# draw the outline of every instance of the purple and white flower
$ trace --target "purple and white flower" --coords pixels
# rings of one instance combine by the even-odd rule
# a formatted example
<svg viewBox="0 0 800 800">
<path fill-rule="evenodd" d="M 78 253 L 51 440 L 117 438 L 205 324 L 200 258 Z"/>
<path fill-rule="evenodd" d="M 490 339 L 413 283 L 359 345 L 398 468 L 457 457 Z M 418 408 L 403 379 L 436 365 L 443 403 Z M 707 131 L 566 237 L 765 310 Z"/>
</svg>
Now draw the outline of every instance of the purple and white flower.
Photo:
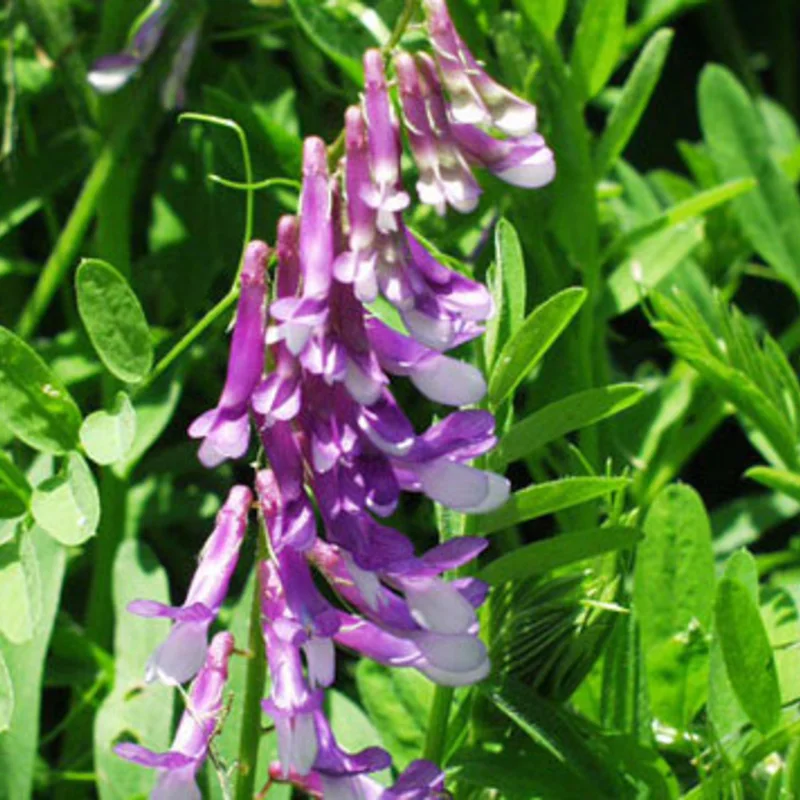
<svg viewBox="0 0 800 800">
<path fill-rule="evenodd" d="M 246 531 L 248 514 L 253 498 L 251 491 L 245 486 L 234 486 L 217 516 L 215 528 L 204 547 L 184 604 L 178 608 L 149 600 L 137 600 L 129 604 L 128 611 L 143 617 L 172 619 L 174 624 L 167 638 L 152 655 L 146 667 L 146 680 L 150 682 L 157 679 L 164 683 L 172 685 L 185 683 L 195 675 L 206 659 L 208 630 L 218 615 L 227 594 L 229 584 L 237 563 L 242 542 Z"/>
</svg>

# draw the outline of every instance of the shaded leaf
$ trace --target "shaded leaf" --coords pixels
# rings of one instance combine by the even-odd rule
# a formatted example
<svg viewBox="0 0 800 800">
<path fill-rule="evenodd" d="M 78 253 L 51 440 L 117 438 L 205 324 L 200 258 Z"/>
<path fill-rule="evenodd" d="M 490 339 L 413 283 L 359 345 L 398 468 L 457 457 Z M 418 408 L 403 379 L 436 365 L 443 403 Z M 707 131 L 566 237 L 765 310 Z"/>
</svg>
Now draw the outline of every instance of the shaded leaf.
<svg viewBox="0 0 800 800">
<path fill-rule="evenodd" d="M 648 104 L 660 77 L 672 42 L 673 32 L 665 29 L 656 32 L 649 40 L 642 50 L 622 90 L 621 94 L 608 119 L 594 156 L 594 168 L 596 176 L 602 177 L 622 153 L 635 130 Z"/>
<path fill-rule="evenodd" d="M 22 515 L 28 508 L 32 490 L 24 474 L 17 468 L 9 455 L 4 451 L 0 450 L 0 518 L 12 518 Z"/>
<path fill-rule="evenodd" d="M 10 675 L 3 656 L 2 651 L 0 651 L 0 735 L 9 729 L 14 707 L 14 697 L 13 686 Z"/>
<path fill-rule="evenodd" d="M 583 96 L 587 99 L 594 97 L 605 85 L 614 70 L 622 48 L 625 25 L 627 0 L 587 0 L 583 7 L 573 46 L 571 58 L 571 66 L 573 74 L 581 86 Z"/>
<path fill-rule="evenodd" d="M 90 339 L 104 365 L 119 379 L 131 383 L 141 381 L 151 370 L 153 358 L 153 347 L 147 322 L 139 301 L 123 276 L 108 263 L 94 259 L 85 259 L 78 268 L 75 279 L 78 309 Z"/>
</svg>

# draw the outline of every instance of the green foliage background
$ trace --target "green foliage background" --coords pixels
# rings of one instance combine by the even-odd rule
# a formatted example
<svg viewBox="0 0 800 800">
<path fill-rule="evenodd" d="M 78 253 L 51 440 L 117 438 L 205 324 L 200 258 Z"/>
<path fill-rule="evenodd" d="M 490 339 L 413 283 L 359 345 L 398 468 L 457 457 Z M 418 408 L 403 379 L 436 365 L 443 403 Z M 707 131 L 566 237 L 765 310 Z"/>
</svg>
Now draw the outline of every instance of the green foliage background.
<svg viewBox="0 0 800 800">
<path fill-rule="evenodd" d="M 455 798 L 800 798 L 800 546 L 795 534 L 800 504 L 800 320 L 800 153 L 797 34 L 799 3 L 785 0 L 449 0 L 458 28 L 493 76 L 539 105 L 540 127 L 557 157 L 554 184 L 533 194 L 481 177 L 486 192 L 478 212 L 462 219 L 415 207 L 410 223 L 457 266 L 489 283 L 500 309 L 481 344 L 462 354 L 485 370 L 501 442 L 484 465 L 508 473 L 516 489 L 507 507 L 474 519 L 407 501 L 396 522 L 422 548 L 460 533 L 488 535 L 493 544 L 476 571 L 493 586 L 481 620 L 494 665 L 490 681 L 452 695 L 415 674 L 345 657 L 328 707 L 338 738 L 351 749 L 382 741 L 400 769 L 423 752 L 442 761 Z M 180 600 L 227 485 L 248 473 L 233 466 L 205 472 L 184 432 L 190 420 L 215 403 L 224 371 L 242 233 L 269 239 L 279 214 L 295 211 L 302 136 L 316 134 L 336 142 L 344 109 L 359 98 L 362 50 L 385 43 L 407 4 L 400 0 L 183 0 L 160 52 L 120 95 L 98 98 L 85 80 L 87 67 L 96 56 L 121 49 L 141 6 L 128 0 L 11 0 L 0 14 L 4 69 L 0 204 L 0 798 L 139 797 L 149 793 L 154 776 L 112 756 L 112 743 L 129 738 L 166 750 L 182 701 L 163 687 L 143 687 L 143 664 L 165 633 L 159 623 L 123 613 L 134 597 Z M 230 710 L 202 780 L 209 798 L 234 795 L 247 658 L 233 660 Z M 227 121 L 220 126 L 163 112 L 157 95 L 184 24 L 202 18 L 202 40 L 188 86 L 187 110 Z M 254 545 L 248 542 L 222 621 L 246 646 Z M 419 427 L 436 411 L 408 393 L 406 404 Z M 257 789 L 276 748 L 269 733 L 261 741 Z M 278 178 L 250 196 L 229 182 L 246 180 Z M 402 44 L 421 47 L 424 34 L 413 15 Z M 268 797 L 290 797 L 288 788 L 275 786 Z"/>
</svg>

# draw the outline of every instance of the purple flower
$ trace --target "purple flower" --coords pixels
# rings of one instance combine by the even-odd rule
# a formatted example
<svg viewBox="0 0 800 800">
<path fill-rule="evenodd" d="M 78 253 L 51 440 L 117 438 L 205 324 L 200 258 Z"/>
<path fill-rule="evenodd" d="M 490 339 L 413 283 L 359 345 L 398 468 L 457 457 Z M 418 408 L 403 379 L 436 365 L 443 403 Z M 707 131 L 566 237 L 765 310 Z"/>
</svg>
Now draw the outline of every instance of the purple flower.
<svg viewBox="0 0 800 800">
<path fill-rule="evenodd" d="M 217 616 L 227 593 L 230 580 L 237 564 L 240 548 L 246 531 L 248 514 L 253 498 L 251 491 L 245 486 L 234 486 L 217 517 L 215 528 L 204 547 L 184 604 L 178 608 L 147 600 L 138 600 L 129 604 L 128 611 L 141 616 L 173 619 L 174 624 L 168 637 L 151 656 L 146 669 L 146 680 L 150 682 L 156 679 L 168 684 L 182 684 L 193 677 L 205 661 L 207 652 L 207 635 L 210 626 Z"/>
<path fill-rule="evenodd" d="M 89 83 L 100 93 L 113 93 L 123 87 L 138 70 L 142 64 L 152 56 L 161 41 L 171 9 L 171 0 L 164 0 L 155 4 L 137 28 L 129 45 L 120 53 L 103 56 L 95 61 L 88 76 Z"/>
<path fill-rule="evenodd" d="M 189 691 L 187 704 L 171 747 L 167 753 L 156 753 L 140 745 L 129 743 L 118 744 L 114 749 L 116 755 L 139 765 L 159 770 L 161 774 L 157 784 L 151 795 L 152 800 L 200 800 L 201 796 L 195 777 L 207 756 L 210 743 L 216 731 L 223 707 L 223 692 L 228 676 L 228 663 L 234 647 L 233 637 L 228 633 L 219 633 L 212 640 L 205 663 Z"/>
<path fill-rule="evenodd" d="M 535 132 L 537 121 L 536 108 L 515 95 L 491 79 L 472 55 L 458 34 L 450 17 L 445 0 L 424 0 L 423 4 L 428 22 L 428 29 L 445 86 L 450 94 L 452 119 L 458 123 L 493 126 L 509 136 L 523 136 Z"/>
<path fill-rule="evenodd" d="M 439 797 L 444 798 L 444 774 L 437 765 L 429 761 L 420 759 L 411 762 L 401 774 L 393 786 L 383 792 L 380 796 L 380 800 L 428 800 Z"/>
<path fill-rule="evenodd" d="M 400 143 L 399 130 L 389 96 L 383 64 L 383 56 L 379 50 L 371 49 L 366 52 L 363 59 L 365 75 L 365 105 L 372 173 L 372 186 L 361 190 L 362 198 L 376 213 L 377 229 L 382 233 L 397 231 L 397 214 L 409 206 L 410 198 L 402 189 L 400 175 Z"/>
<path fill-rule="evenodd" d="M 443 216 L 448 204 L 461 213 L 473 212 L 477 206 L 481 190 L 459 148 L 452 137 L 438 83 L 431 85 L 421 79 L 413 57 L 401 51 L 395 58 L 394 64 L 399 80 L 399 92 L 404 114 L 405 127 L 420 176 L 417 186 L 418 195 L 422 202 L 433 206 Z"/>
<path fill-rule="evenodd" d="M 265 300 L 265 269 L 270 250 L 262 241 L 253 241 L 247 246 L 240 280 L 241 288 L 224 389 L 216 408 L 204 413 L 191 424 L 188 431 L 191 437 L 204 439 L 198 455 L 204 466 L 213 467 L 230 458 L 241 458 L 247 450 L 250 438 L 250 425 L 248 410 L 252 394 L 262 375 L 264 364 L 266 315 Z"/>
<path fill-rule="evenodd" d="M 487 169 L 500 179 L 512 185 L 524 188 L 538 188 L 552 181 L 555 175 L 554 155 L 541 136 L 533 131 L 519 137 L 496 138 L 476 125 L 452 120 L 447 111 L 434 60 L 427 54 L 421 53 L 415 58 L 423 85 L 427 86 L 427 108 L 441 137 L 468 162 Z"/>
<path fill-rule="evenodd" d="M 480 401 L 486 392 L 486 383 L 480 371 L 474 366 L 443 355 L 439 352 L 397 332 L 375 318 L 366 321 L 369 342 L 382 368 L 393 375 L 408 376 L 416 388 L 433 401 L 454 406 L 469 405 Z"/>
</svg>

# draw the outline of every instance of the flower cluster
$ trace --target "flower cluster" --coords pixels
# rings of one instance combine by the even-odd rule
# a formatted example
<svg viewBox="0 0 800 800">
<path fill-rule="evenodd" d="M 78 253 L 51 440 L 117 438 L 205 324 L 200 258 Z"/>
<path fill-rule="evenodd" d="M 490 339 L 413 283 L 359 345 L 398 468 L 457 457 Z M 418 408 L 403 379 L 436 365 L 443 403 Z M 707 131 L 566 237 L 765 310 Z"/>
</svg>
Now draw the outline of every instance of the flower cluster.
<svg viewBox="0 0 800 800">
<path fill-rule="evenodd" d="M 382 522 L 395 511 L 402 491 L 422 493 L 453 510 L 477 514 L 499 507 L 508 499 L 508 481 L 468 463 L 494 447 L 494 418 L 483 410 L 458 409 L 418 434 L 391 391 L 391 377 L 404 375 L 430 400 L 456 408 L 478 403 L 487 388 L 479 370 L 445 353 L 477 336 L 494 309 L 486 287 L 442 264 L 406 225 L 402 214 L 411 201 L 402 184 L 400 119 L 390 96 L 382 52 L 366 52 L 364 103 L 346 110 L 344 160 L 331 175 L 325 143 L 315 137 L 305 140 L 300 214 L 280 219 L 277 231 L 274 294 L 269 298 L 264 274 L 271 251 L 263 242 L 252 242 L 246 250 L 226 381 L 218 405 L 193 422 L 188 433 L 200 441 L 199 458 L 208 468 L 245 455 L 256 430 L 267 461 L 255 477 L 255 499 L 267 534 L 270 557 L 258 564 L 259 595 L 271 690 L 262 707 L 274 722 L 280 760 L 269 771 L 273 779 L 291 782 L 315 796 L 343 798 L 421 799 L 444 796 L 444 774 L 431 762 L 414 761 L 388 790 L 368 775 L 391 766 L 389 754 L 377 747 L 350 755 L 340 748 L 323 711 L 323 693 L 335 680 L 335 644 L 387 665 L 415 669 L 442 686 L 464 686 L 483 679 L 489 672 L 488 652 L 479 638 L 477 613 L 488 588 L 473 577 L 447 581 L 442 576 L 474 559 L 487 543 L 475 537 L 451 540 L 418 557 L 408 537 Z M 471 55 L 453 27 L 443 0 L 424 0 L 434 55 L 397 53 L 393 59 L 404 126 L 419 171 L 418 198 L 443 213 L 447 204 L 462 212 L 474 209 L 481 191 L 471 169 L 480 165 L 515 186 L 541 186 L 554 176 L 553 156 L 535 130 L 536 109 L 493 82 Z M 217 637 L 207 651 L 207 633 L 225 598 L 254 496 L 246 487 L 236 486 L 223 506 L 184 604 L 177 609 L 142 600 L 131 605 L 133 613 L 174 619 L 173 631 L 148 663 L 147 678 L 182 684 L 200 671 L 191 691 L 195 722 L 218 708 L 218 696 L 203 686 L 223 673 Z M 161 797 L 190 797 L 163 788 L 191 781 L 209 742 L 205 723 L 200 730 L 180 731 L 172 752 L 161 756 L 124 744 L 119 755 L 162 770 Z M 380 295 L 395 307 L 407 329 L 403 333 L 382 322 L 365 306 Z M 342 603 L 332 602 L 320 591 L 314 574 L 325 579 Z"/>
</svg>

